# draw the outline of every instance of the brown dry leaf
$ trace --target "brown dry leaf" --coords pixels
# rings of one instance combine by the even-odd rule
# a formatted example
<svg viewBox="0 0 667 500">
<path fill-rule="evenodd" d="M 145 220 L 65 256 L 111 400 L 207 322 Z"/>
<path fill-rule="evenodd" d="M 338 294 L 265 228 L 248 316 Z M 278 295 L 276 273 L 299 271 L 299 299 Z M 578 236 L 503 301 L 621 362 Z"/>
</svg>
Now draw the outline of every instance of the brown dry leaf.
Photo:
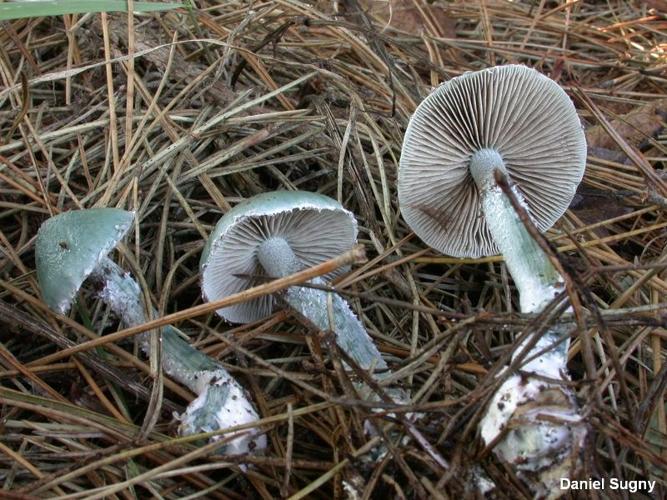
<svg viewBox="0 0 667 500">
<path fill-rule="evenodd" d="M 429 4 L 423 0 L 360 0 L 359 5 L 384 28 L 388 27 L 414 35 L 425 33 L 435 36 L 450 38 L 455 38 L 456 21 L 449 14 L 447 10 L 443 5 L 435 4 Z"/>
<path fill-rule="evenodd" d="M 661 99 L 640 107 L 618 118 L 611 121 L 612 126 L 631 146 L 637 147 L 649 137 L 653 137 L 661 131 L 664 125 L 667 115 L 667 99 Z M 601 148 L 613 150 L 618 150 L 618 146 L 615 142 L 599 124 L 590 128 L 586 132 L 586 137 L 589 148 Z"/>
<path fill-rule="evenodd" d="M 630 213 L 631 209 L 620 203 L 618 199 L 610 196 L 610 193 L 593 188 L 580 186 L 570 208 L 578 218 L 586 224 L 594 224 Z M 614 232 L 603 226 L 595 229 L 595 232 L 599 238 L 609 236 Z"/>
</svg>

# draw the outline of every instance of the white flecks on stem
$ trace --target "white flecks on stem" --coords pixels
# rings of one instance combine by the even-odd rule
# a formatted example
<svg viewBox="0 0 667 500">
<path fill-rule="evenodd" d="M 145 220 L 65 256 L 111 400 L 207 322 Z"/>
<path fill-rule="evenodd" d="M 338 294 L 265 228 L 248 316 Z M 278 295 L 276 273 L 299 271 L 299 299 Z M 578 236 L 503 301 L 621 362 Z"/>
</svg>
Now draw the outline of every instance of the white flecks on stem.
<svg viewBox="0 0 667 500">
<path fill-rule="evenodd" d="M 495 150 L 483 149 L 475 154 L 471 160 L 470 171 L 481 192 L 483 210 L 490 231 L 503 256 L 508 269 L 520 293 L 520 306 L 522 312 L 539 312 L 563 289 L 563 281 L 541 248 L 528 232 L 513 207 L 510 201 L 495 180 L 495 171 L 507 173 L 501 156 Z M 521 194 L 514 185 L 511 185 L 512 193 L 529 215 L 529 210 Z"/>
<path fill-rule="evenodd" d="M 518 374 L 511 375 L 495 393 L 480 423 L 481 436 L 487 445 L 494 443 L 494 454 L 516 467 L 520 475 L 528 478 L 535 495 L 553 498 L 560 496 L 559 477 L 569 477 L 580 463 L 579 454 L 587 432 L 567 376 L 567 353 L 570 339 L 561 337 L 567 333 L 557 326 L 545 333 L 527 353 L 523 353 L 529 339 L 520 344 L 512 357 L 513 362 L 521 354 L 526 361 L 520 366 Z M 481 193 L 483 211 L 490 231 L 503 257 L 520 295 L 520 309 L 526 313 L 540 313 L 563 289 L 563 279 L 554 267 L 545 253 L 528 232 L 509 199 L 495 180 L 495 171 L 507 173 L 502 157 L 494 150 L 484 149 L 472 155 L 470 171 Z M 510 182 L 512 193 L 529 215 L 529 210 L 520 193 Z"/>
<path fill-rule="evenodd" d="M 520 308 L 522 312 L 539 312 L 556 297 L 563 288 L 563 282 L 543 251 L 528 233 L 512 206 L 510 201 L 498 185 L 484 193 L 482 202 L 484 213 L 495 219 L 495 223 L 489 223 L 489 228 L 495 240 L 503 255 L 506 264 L 520 293 Z M 516 189 L 512 188 L 516 198 L 523 204 L 523 200 L 520 194 Z"/>
<path fill-rule="evenodd" d="M 337 345 L 364 370 L 374 369 L 375 373 L 386 372 L 387 366 L 380 352 L 360 321 L 346 302 L 336 294 L 332 294 L 333 325 L 330 320 L 327 301 L 328 293 L 320 289 L 292 286 L 284 293 L 284 299 L 293 309 L 311 322 L 314 326 L 323 331 L 334 331 Z M 315 277 L 310 283 L 317 285 L 325 285 L 324 280 Z"/>
<path fill-rule="evenodd" d="M 199 395 L 190 404 L 181 418 L 180 430 L 183 435 L 215 431 L 259 420 L 259 416 L 245 391 L 231 375 L 216 361 L 192 347 L 175 327 L 168 325 L 162 329 L 163 348 L 162 357 L 163 371 Z M 108 258 L 104 258 L 91 275 L 102 287 L 98 295 L 127 326 L 135 326 L 146 322 L 146 315 L 143 308 L 140 288 L 134 279 Z M 257 429 L 234 432 L 237 437 L 230 441 L 222 451 L 227 454 L 237 454 L 258 451 L 265 448 L 267 444 L 265 434 L 257 435 Z M 149 333 L 140 334 L 140 345 L 146 354 L 149 350 Z"/>
<path fill-rule="evenodd" d="M 146 315 L 143 308 L 141 297 L 141 291 L 139 286 L 129 273 L 124 271 L 110 259 L 105 257 L 100 259 L 98 266 L 90 273 L 91 277 L 103 286 L 97 294 L 127 326 L 134 326 L 146 322 Z"/>
<path fill-rule="evenodd" d="M 348 305 L 339 295 L 329 293 L 320 289 L 300 286 L 291 286 L 283 293 L 282 298 L 290 307 L 320 330 L 334 332 L 337 346 L 344 352 L 363 370 L 373 370 L 372 376 L 378 381 L 391 374 L 386 363 L 377 347 L 361 322 Z M 273 237 L 266 240 L 258 249 L 258 259 L 267 274 L 275 279 L 300 271 L 302 267 L 286 240 L 279 237 Z M 405 402 L 410 400 L 403 390 L 393 389 L 387 391 L 395 402 Z M 363 396 L 372 399 L 372 391 L 363 384 L 357 384 Z M 323 286 L 327 283 L 321 278 L 315 278 L 308 283 L 318 286 Z M 329 294 L 331 295 L 332 313 L 330 317 L 328 305 Z"/>
</svg>

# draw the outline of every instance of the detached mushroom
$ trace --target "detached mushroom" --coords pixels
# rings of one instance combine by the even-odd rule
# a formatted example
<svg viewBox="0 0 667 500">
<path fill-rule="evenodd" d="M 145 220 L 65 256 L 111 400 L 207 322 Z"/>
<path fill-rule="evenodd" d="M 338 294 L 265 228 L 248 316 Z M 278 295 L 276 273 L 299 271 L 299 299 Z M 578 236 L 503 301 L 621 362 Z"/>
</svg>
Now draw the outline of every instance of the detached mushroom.
<svg viewBox="0 0 667 500">
<path fill-rule="evenodd" d="M 98 295 L 121 319 L 126 326 L 134 326 L 147 322 L 140 289 L 136 282 L 107 256 L 125 235 L 134 220 L 134 213 L 114 208 L 96 208 L 85 210 L 69 211 L 53 217 L 42 224 L 36 239 L 36 269 L 44 300 L 49 307 L 62 314 L 66 313 L 82 284 L 89 278 L 101 287 Z M 255 421 L 260 419 L 245 391 L 218 362 L 196 350 L 182 338 L 181 332 L 169 325 L 162 330 L 163 348 L 162 363 L 164 371 L 199 395 L 190 405 L 181 419 L 181 433 L 186 435 L 222 429 Z M 266 448 L 266 436 L 250 436 L 246 430 L 227 445 L 224 451 L 230 455 Z M 144 351 L 148 351 L 148 334 L 143 334 L 140 339 Z"/>
<path fill-rule="evenodd" d="M 400 163 L 398 187 L 401 212 L 409 225 L 421 239 L 441 252 L 460 257 L 477 257 L 501 253 L 519 291 L 521 312 L 539 313 L 563 287 L 563 280 L 543 251 L 530 235 L 496 180 L 497 174 L 507 179 L 514 194 L 540 231 L 548 229 L 566 210 L 583 175 L 586 157 L 585 137 L 573 103 L 556 83 L 534 70 L 518 65 L 507 65 L 462 75 L 440 86 L 421 103 L 411 119 L 405 136 Z M 523 476 L 531 476 L 536 494 L 557 495 L 559 478 L 569 476 L 579 465 L 578 453 L 586 433 L 572 391 L 564 384 L 545 382 L 541 377 L 565 381 L 569 340 L 522 366 L 521 372 L 536 375 L 525 379 L 513 374 L 495 394 L 481 423 L 481 436 L 488 445 L 501 437 L 494 449 L 496 454 L 516 467 Z M 559 341 L 563 332 L 555 329 L 546 333 L 525 358 L 534 357 L 538 352 Z"/>
<path fill-rule="evenodd" d="M 334 257 L 350 249 L 356 241 L 357 225 L 354 216 L 333 199 L 314 193 L 299 191 L 279 191 L 258 195 L 238 204 L 221 218 L 206 244 L 200 263 L 202 274 L 202 290 L 205 301 L 214 301 L 262 283 L 268 278 L 284 277 Z M 291 286 L 280 296 L 289 306 L 319 329 L 325 331 L 333 330 L 339 347 L 364 370 L 372 370 L 376 380 L 388 377 L 391 373 L 377 348 L 359 320 L 345 301 L 335 294 L 312 288 Z M 219 309 L 218 314 L 230 322 L 243 323 L 254 321 L 270 314 L 275 306 L 276 298 L 269 295 L 237 305 Z M 330 322 L 327 301 L 330 295 L 332 300 L 334 325 Z M 395 401 L 405 401 L 403 392 L 394 390 Z M 325 285 L 325 278 L 314 278 L 312 284 Z"/>
</svg>

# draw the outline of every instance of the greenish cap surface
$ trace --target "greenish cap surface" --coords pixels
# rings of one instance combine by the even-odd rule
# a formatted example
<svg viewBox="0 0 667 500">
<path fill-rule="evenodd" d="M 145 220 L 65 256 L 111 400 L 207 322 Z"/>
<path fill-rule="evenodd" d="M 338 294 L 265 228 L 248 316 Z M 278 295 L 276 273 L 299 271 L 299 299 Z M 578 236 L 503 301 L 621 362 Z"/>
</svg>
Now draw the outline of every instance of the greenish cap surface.
<svg viewBox="0 0 667 500">
<path fill-rule="evenodd" d="M 87 277 L 118 243 L 130 229 L 135 213 L 115 208 L 94 208 L 64 212 L 49 219 L 43 223 L 38 232 L 35 250 L 37 276 L 44 300 L 50 308 L 62 314 L 69 310 L 72 300 Z"/>
</svg>

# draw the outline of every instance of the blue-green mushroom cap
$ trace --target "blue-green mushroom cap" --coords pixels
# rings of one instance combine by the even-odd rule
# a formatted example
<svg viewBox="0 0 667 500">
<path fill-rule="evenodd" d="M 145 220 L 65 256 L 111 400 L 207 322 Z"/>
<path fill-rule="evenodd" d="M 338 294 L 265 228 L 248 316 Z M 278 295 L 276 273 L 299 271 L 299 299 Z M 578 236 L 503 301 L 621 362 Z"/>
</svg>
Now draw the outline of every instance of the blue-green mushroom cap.
<svg viewBox="0 0 667 500">
<path fill-rule="evenodd" d="M 302 191 L 277 191 L 257 195 L 238 204 L 223 216 L 216 225 L 205 246 L 200 262 L 202 277 L 202 292 L 205 300 L 211 301 L 220 299 L 266 282 L 267 277 L 257 257 L 259 246 L 270 237 L 283 237 L 305 269 L 334 257 L 350 249 L 356 243 L 357 225 L 354 215 L 335 200 L 321 194 Z M 273 296 L 265 296 L 240 304 L 220 309 L 216 312 L 228 321 L 236 323 L 245 323 L 257 320 L 271 313 L 274 305 Z"/>
<path fill-rule="evenodd" d="M 50 308 L 62 314 L 66 313 L 83 282 L 124 236 L 132 225 L 135 213 L 115 208 L 94 208 L 90 209 L 68 211 L 52 217 L 43 223 L 37 234 L 35 251 L 37 276 L 42 292 L 43 299 Z"/>
</svg>

